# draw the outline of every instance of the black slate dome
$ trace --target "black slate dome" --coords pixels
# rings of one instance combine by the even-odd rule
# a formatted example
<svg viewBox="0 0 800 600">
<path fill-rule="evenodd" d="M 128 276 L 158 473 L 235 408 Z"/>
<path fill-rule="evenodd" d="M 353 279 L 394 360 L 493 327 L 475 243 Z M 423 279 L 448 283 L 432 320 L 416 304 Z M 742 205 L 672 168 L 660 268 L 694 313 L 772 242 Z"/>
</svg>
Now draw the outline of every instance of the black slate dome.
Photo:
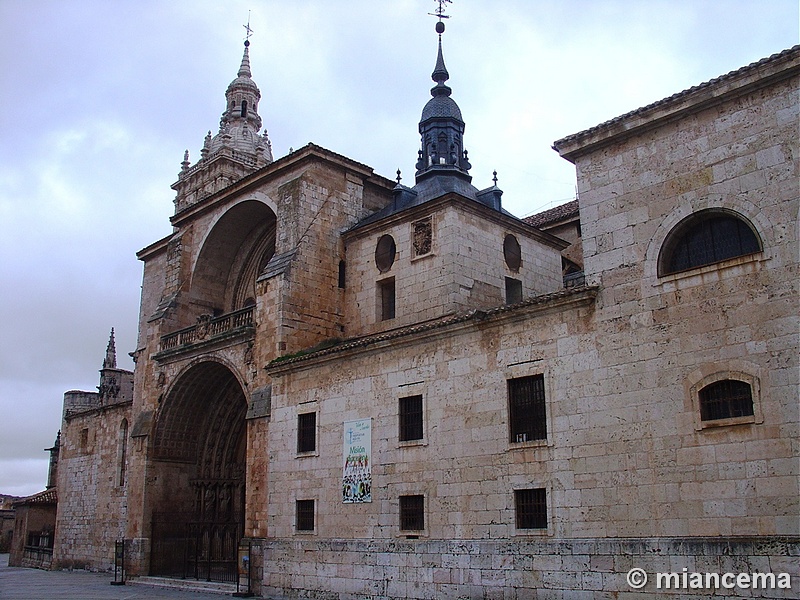
<svg viewBox="0 0 800 600">
<path fill-rule="evenodd" d="M 463 122 L 462 115 L 460 109 L 456 103 L 451 97 L 444 95 L 439 95 L 432 98 L 426 104 L 423 109 L 421 117 L 421 122 L 433 118 L 453 118 Z"/>
</svg>

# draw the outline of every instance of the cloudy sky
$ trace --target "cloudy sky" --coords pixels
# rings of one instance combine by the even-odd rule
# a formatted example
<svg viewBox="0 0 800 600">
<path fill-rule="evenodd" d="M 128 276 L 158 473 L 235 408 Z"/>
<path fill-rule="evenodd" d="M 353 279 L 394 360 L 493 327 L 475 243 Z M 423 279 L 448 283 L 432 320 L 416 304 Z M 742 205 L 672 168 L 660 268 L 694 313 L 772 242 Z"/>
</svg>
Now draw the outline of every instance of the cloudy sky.
<svg viewBox="0 0 800 600">
<path fill-rule="evenodd" d="M 226 88 L 238 69 L 249 10 L 252 29 L 251 61 L 253 76 L 263 93 L 259 111 L 269 132 L 276 158 L 310 141 L 369 165 L 391 179 L 399 167 L 411 185 L 418 144 L 417 122 L 430 90 L 436 50 L 434 0 L 173 0 L 0 0 L 0 405 L 0 494 L 29 495 L 45 487 L 48 448 L 59 430 L 63 392 L 70 389 L 95 390 L 110 328 L 116 327 L 119 366 L 133 368 L 127 353 L 135 349 L 141 269 L 134 252 L 169 233 L 174 183 L 186 148 L 195 162 L 207 130 L 217 133 Z M 477 188 L 487 187 L 496 168 L 506 208 L 521 217 L 572 199 L 575 185 L 573 168 L 550 149 L 552 142 L 787 48 L 799 42 L 797 0 L 458 0 L 450 6 L 444 49 L 452 90 L 467 123 L 465 139 Z"/>
</svg>

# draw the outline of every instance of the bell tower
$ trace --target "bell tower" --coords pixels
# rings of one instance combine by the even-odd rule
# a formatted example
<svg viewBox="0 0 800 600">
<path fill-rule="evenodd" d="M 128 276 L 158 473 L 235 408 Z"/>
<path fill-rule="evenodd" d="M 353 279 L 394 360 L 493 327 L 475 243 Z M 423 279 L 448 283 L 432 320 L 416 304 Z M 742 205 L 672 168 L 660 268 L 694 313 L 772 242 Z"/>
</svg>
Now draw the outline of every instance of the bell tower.
<svg viewBox="0 0 800 600">
<path fill-rule="evenodd" d="M 419 126 L 419 132 L 421 136 L 421 145 L 416 166 L 416 179 L 417 183 L 431 176 L 438 175 L 454 175 L 470 183 L 471 177 L 468 173 L 470 166 L 463 144 L 465 125 L 459 107 L 451 97 L 452 89 L 444 83 L 449 79 L 449 74 L 445 66 L 442 49 L 442 34 L 446 28 L 442 19 L 446 17 L 440 11 L 436 29 L 439 35 L 438 54 L 434 70 L 431 76 L 436 85 L 431 90 L 431 98 L 423 109 Z"/>
<path fill-rule="evenodd" d="M 244 43 L 244 52 L 236 78 L 229 85 L 225 93 L 226 107 L 220 119 L 219 132 L 212 137 L 210 129 L 205 137 L 198 162 L 192 165 L 189 159 L 189 150 L 185 152 L 177 182 L 171 186 L 177 193 L 174 201 L 176 214 L 208 197 L 239 179 L 268 164 L 273 160 L 271 145 L 266 131 L 259 133 L 262 126 L 262 120 L 258 113 L 258 104 L 261 98 L 260 90 L 252 78 L 249 53 L 250 41 L 246 39 Z M 247 39 L 251 35 L 251 29 L 247 25 Z"/>
</svg>

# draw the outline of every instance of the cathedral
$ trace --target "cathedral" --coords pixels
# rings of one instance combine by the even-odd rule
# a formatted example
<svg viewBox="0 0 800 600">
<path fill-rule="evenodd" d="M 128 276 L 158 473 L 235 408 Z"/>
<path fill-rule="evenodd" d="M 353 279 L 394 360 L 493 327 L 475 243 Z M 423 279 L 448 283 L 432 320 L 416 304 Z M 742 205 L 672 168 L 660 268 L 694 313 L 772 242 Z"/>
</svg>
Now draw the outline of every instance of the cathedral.
<svg viewBox="0 0 800 600">
<path fill-rule="evenodd" d="M 128 575 L 247 583 L 248 591 L 269 598 L 505 598 L 584 598 L 656 593 L 655 580 L 639 586 L 625 578 L 629 570 L 783 573 L 797 589 L 800 536 L 798 501 L 798 91 L 800 47 L 790 49 L 558 141 L 552 148 L 577 168 L 577 200 L 522 220 L 506 211 L 497 181 L 472 182 L 464 116 L 448 83 L 440 20 L 430 96 L 421 111 L 413 186 L 377 174 L 368 166 L 313 143 L 275 158 L 259 112 L 260 91 L 252 76 L 248 45 L 229 87 L 217 134 L 208 131 L 194 165 L 186 152 L 176 183 L 170 234 L 139 251 L 143 281 L 134 372 L 118 369 L 112 332 L 97 392 L 66 392 L 59 449 L 52 567 L 114 568 L 116 542 L 123 541 Z"/>
</svg>

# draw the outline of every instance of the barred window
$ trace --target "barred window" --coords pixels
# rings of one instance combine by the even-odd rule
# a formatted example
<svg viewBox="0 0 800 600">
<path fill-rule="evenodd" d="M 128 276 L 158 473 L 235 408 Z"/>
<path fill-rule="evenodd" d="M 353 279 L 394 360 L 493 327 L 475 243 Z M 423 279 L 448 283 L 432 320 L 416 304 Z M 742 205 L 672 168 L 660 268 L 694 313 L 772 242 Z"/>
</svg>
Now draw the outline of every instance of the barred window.
<svg viewBox="0 0 800 600">
<path fill-rule="evenodd" d="M 312 452 L 316 450 L 316 412 L 298 414 L 297 447 L 297 453 Z"/>
<path fill-rule="evenodd" d="M 421 440 L 423 437 L 423 400 L 422 395 L 413 395 L 415 396 L 404 397 L 399 399 L 399 441 L 406 441 Z"/>
<path fill-rule="evenodd" d="M 754 407 L 751 386 L 747 382 L 729 379 L 713 382 L 698 391 L 701 417 L 701 421 L 709 421 L 754 415 Z"/>
<path fill-rule="evenodd" d="M 547 529 L 547 500 L 546 489 L 542 488 L 530 489 L 515 490 L 516 526 L 517 529 Z"/>
<path fill-rule="evenodd" d="M 547 439 L 546 411 L 544 383 L 544 375 L 538 375 L 509 379 L 508 384 L 510 442 L 515 443 Z"/>
<path fill-rule="evenodd" d="M 314 516 L 314 500 L 296 500 L 296 531 L 313 531 L 315 527 Z"/>
<path fill-rule="evenodd" d="M 710 209 L 698 212 L 678 224 L 668 236 L 664 244 L 659 262 L 659 275 L 667 275 L 724 261 L 730 259 L 755 253 L 761 251 L 761 242 L 751 226 L 737 214 L 727 211 Z"/>
<path fill-rule="evenodd" d="M 399 497 L 400 519 L 400 531 L 423 531 L 425 526 L 424 519 L 424 495 L 408 495 Z"/>
</svg>

